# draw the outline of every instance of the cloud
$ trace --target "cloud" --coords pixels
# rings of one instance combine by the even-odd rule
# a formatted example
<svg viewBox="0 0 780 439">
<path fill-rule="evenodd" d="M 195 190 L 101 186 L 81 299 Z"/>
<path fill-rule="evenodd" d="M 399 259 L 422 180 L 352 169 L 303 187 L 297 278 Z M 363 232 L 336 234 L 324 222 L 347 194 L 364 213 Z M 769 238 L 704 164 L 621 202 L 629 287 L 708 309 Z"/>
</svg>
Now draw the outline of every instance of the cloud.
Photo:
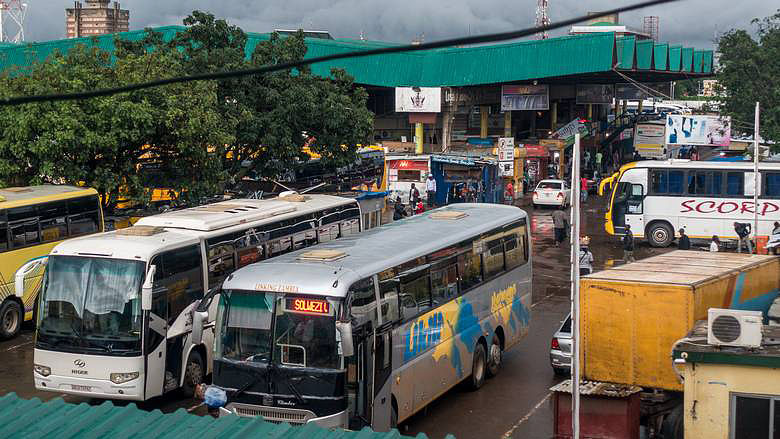
<svg viewBox="0 0 780 439">
<path fill-rule="evenodd" d="M 181 23 L 183 18 L 195 9 L 207 11 L 238 25 L 247 31 L 266 32 L 276 28 L 300 28 L 326 30 L 336 37 L 358 37 L 362 33 L 367 39 L 400 42 L 408 42 L 422 35 L 428 41 L 457 36 L 503 31 L 528 27 L 534 24 L 536 0 L 263 0 L 190 0 L 182 2 L 161 0 L 125 0 L 121 6 L 131 10 L 131 29 Z M 620 22 L 641 30 L 643 15 L 659 15 L 661 40 L 702 48 L 711 48 L 716 35 L 733 28 L 748 28 L 750 20 L 773 14 L 778 6 L 767 0 L 716 1 L 710 0 L 685 0 L 623 15 Z M 65 8 L 72 5 L 71 1 L 40 0 L 29 3 L 26 25 L 27 41 L 41 41 L 64 38 L 65 28 Z M 550 0 L 549 13 L 553 22 L 591 11 L 605 10 L 630 2 L 610 0 Z M 566 34 L 566 29 L 555 31 L 553 35 Z"/>
</svg>

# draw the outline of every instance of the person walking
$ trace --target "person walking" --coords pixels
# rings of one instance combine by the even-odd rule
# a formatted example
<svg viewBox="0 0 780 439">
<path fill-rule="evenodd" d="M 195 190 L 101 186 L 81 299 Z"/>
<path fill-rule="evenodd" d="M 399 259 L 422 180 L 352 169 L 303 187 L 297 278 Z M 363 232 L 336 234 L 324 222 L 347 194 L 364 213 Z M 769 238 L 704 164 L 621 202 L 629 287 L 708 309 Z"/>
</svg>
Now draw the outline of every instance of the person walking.
<svg viewBox="0 0 780 439">
<path fill-rule="evenodd" d="M 580 192 L 581 198 L 582 203 L 586 203 L 588 198 L 588 181 L 585 177 L 581 177 L 580 180 L 581 188 Z"/>
<path fill-rule="evenodd" d="M 635 262 L 634 254 L 634 238 L 629 224 L 626 224 L 624 236 L 622 237 L 622 241 L 624 253 L 624 257 L 623 258 L 626 263 L 631 262 Z"/>
<path fill-rule="evenodd" d="M 680 236 L 678 242 L 678 249 L 681 250 L 690 250 L 691 246 L 690 240 L 689 238 L 685 233 L 684 227 L 679 229 Z"/>
<path fill-rule="evenodd" d="M 560 206 L 560 208 L 556 209 L 552 214 L 552 218 L 554 230 L 555 247 L 559 247 L 564 240 L 566 236 L 567 219 L 567 215 L 564 210 L 564 206 Z"/>
<path fill-rule="evenodd" d="M 719 252 L 719 246 L 720 242 L 718 236 L 713 234 L 709 249 L 710 252 Z"/>
<path fill-rule="evenodd" d="M 400 196 L 397 196 L 394 205 L 393 221 L 397 221 L 402 219 L 408 215 L 402 202 Z"/>
<path fill-rule="evenodd" d="M 505 188 L 504 199 L 505 197 L 505 203 L 509 205 L 513 205 L 514 203 L 514 187 L 511 181 L 508 181 Z"/>
<path fill-rule="evenodd" d="M 590 236 L 583 236 L 580 241 L 579 261 L 579 265 L 580 275 L 587 275 L 593 273 L 593 266 L 594 258 L 592 253 L 589 249 Z"/>
<path fill-rule="evenodd" d="M 733 222 L 734 229 L 738 237 L 738 253 L 742 253 L 742 248 L 743 242 L 746 246 L 747 253 L 753 254 L 752 243 L 749 238 L 751 231 L 751 223 L 745 223 Z"/>
<path fill-rule="evenodd" d="M 409 200 L 412 214 L 414 214 L 417 204 L 420 199 L 420 195 L 419 191 L 416 187 L 415 183 L 412 183 L 411 186 Z"/>
<path fill-rule="evenodd" d="M 767 247 L 772 249 L 774 255 L 780 254 L 780 222 L 775 221 L 773 225 L 772 235 L 770 237 Z"/>
<path fill-rule="evenodd" d="M 435 203 L 435 199 L 437 190 L 436 186 L 436 182 L 432 174 L 429 174 L 426 182 L 427 204 L 428 208 L 433 208 Z"/>
<path fill-rule="evenodd" d="M 601 151 L 599 151 L 595 154 L 595 158 L 596 168 L 598 171 L 603 172 L 602 165 L 602 163 L 603 155 Z"/>
</svg>

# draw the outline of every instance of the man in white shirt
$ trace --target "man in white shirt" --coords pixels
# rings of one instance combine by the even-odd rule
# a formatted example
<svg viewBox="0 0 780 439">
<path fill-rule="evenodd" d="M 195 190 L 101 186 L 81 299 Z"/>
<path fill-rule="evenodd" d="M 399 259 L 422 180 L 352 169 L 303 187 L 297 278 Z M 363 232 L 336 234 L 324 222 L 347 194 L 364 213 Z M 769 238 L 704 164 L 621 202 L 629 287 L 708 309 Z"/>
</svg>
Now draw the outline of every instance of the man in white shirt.
<svg viewBox="0 0 780 439">
<path fill-rule="evenodd" d="M 427 206 L 430 208 L 434 207 L 434 203 L 436 194 L 436 182 L 434 179 L 432 174 L 429 174 L 426 183 L 427 202 Z"/>
</svg>

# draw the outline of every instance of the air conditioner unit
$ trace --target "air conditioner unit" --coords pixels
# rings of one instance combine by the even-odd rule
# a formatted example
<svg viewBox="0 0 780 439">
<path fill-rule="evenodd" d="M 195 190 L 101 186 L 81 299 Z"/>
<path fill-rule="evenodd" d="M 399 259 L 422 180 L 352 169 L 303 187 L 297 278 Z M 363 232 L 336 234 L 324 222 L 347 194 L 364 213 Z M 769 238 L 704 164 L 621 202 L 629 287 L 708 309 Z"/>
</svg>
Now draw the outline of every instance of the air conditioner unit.
<svg viewBox="0 0 780 439">
<path fill-rule="evenodd" d="M 710 308 L 708 312 L 708 334 L 707 341 L 711 345 L 749 347 L 760 347 L 762 339 L 762 329 L 763 317 L 761 311 L 752 311 Z"/>
</svg>

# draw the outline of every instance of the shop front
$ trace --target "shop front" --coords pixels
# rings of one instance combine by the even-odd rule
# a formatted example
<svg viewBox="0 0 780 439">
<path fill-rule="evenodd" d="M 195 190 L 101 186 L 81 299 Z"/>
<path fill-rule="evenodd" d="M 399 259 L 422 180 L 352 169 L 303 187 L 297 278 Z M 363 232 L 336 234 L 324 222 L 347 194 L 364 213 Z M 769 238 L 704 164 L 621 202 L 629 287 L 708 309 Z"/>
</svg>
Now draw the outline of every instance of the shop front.
<svg viewBox="0 0 780 439">
<path fill-rule="evenodd" d="M 431 169 L 437 184 L 436 205 L 442 205 L 467 202 L 494 203 L 500 202 L 503 192 L 501 177 L 499 175 L 498 164 L 496 160 L 490 158 L 449 155 L 431 155 Z"/>
<path fill-rule="evenodd" d="M 544 145 L 530 144 L 525 144 L 525 150 L 526 154 L 525 159 L 525 171 L 529 182 L 527 190 L 532 190 L 536 185 L 541 180 L 549 177 L 549 166 L 554 163 L 551 162 L 548 149 Z"/>
<path fill-rule="evenodd" d="M 411 186 L 414 183 L 419 192 L 422 199 L 426 199 L 427 195 L 425 191 L 425 180 L 431 171 L 429 155 L 388 155 L 386 158 L 387 178 L 388 180 L 387 187 L 389 195 L 392 201 L 399 195 L 404 204 L 408 204 Z"/>
</svg>

